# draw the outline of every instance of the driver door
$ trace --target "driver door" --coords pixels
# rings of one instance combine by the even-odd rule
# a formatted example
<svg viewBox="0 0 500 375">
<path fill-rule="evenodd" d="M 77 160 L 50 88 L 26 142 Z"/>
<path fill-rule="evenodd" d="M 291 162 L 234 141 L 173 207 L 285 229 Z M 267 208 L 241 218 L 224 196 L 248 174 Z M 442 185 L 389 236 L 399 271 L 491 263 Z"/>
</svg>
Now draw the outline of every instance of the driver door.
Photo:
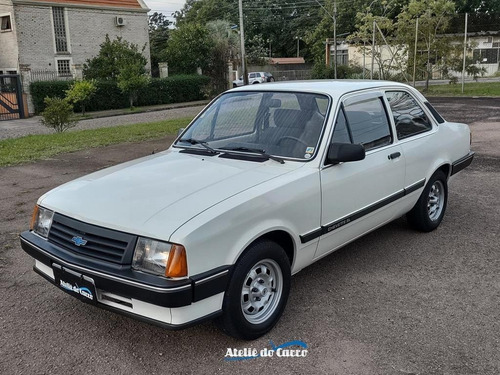
<svg viewBox="0 0 500 375">
<path fill-rule="evenodd" d="M 321 219 L 322 233 L 315 259 L 323 256 L 367 232 L 393 219 L 402 194 L 404 195 L 405 163 L 401 148 L 396 142 L 388 116 L 382 92 L 374 92 L 350 96 L 342 101 L 337 117 L 333 134 L 329 143 L 346 143 L 363 144 L 366 153 L 365 160 L 341 163 L 334 165 L 324 165 L 320 173 L 321 179 L 322 209 Z"/>
</svg>

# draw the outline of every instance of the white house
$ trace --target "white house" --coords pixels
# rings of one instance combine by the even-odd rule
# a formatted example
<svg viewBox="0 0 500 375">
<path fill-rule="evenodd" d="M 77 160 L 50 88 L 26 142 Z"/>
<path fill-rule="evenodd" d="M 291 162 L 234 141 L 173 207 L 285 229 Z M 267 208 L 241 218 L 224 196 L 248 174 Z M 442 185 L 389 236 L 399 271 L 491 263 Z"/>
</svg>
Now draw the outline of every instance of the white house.
<svg viewBox="0 0 500 375">
<path fill-rule="evenodd" d="M 129 42 L 136 44 L 141 48 L 145 45 L 144 54 L 149 63 L 150 59 L 148 29 L 148 8 L 142 0 L 1 0 L 0 5 L 0 74 L 28 71 L 46 70 L 53 71 L 62 76 L 74 75 L 85 61 L 98 53 L 107 33 L 111 39 L 120 37 Z"/>
</svg>

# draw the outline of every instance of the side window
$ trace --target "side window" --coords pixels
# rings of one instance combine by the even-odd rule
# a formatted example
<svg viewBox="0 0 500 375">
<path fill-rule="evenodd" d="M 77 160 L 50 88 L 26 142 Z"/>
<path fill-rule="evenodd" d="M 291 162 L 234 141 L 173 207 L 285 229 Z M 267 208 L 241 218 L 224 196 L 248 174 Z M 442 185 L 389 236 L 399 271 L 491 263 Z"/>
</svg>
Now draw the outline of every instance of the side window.
<svg viewBox="0 0 500 375">
<path fill-rule="evenodd" d="M 351 143 L 351 141 L 347 127 L 345 116 L 344 114 L 344 110 L 341 108 L 337 117 L 337 118 L 332 139 L 332 143 Z"/>
<path fill-rule="evenodd" d="M 386 96 L 390 105 L 393 115 L 398 139 L 402 139 L 431 130 L 432 129 L 432 125 L 422 109 L 409 93 L 400 91 L 387 91 Z"/>
<path fill-rule="evenodd" d="M 380 97 L 373 97 L 344 106 L 345 114 L 348 125 L 351 131 L 352 141 L 355 144 L 362 144 L 367 151 L 376 148 L 391 144 L 392 138 L 389 121 L 382 101 Z"/>
</svg>

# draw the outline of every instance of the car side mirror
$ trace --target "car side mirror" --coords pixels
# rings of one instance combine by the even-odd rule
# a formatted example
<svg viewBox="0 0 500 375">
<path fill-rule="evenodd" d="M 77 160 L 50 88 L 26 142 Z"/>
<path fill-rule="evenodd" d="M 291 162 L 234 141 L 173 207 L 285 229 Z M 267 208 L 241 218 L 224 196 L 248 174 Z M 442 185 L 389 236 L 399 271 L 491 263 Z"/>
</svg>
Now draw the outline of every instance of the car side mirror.
<svg viewBox="0 0 500 375">
<path fill-rule="evenodd" d="M 365 151 L 364 147 L 360 144 L 340 143 L 333 143 L 329 146 L 327 155 L 326 164 L 337 164 L 341 162 L 349 162 L 363 160 L 365 157 Z"/>
</svg>

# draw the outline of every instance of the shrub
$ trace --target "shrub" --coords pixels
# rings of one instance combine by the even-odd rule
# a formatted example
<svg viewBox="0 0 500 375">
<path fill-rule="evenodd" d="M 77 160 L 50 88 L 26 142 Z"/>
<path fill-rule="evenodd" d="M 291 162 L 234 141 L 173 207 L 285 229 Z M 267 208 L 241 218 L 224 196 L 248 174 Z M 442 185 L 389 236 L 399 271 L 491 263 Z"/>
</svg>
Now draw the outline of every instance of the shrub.
<svg viewBox="0 0 500 375">
<path fill-rule="evenodd" d="M 35 82 L 31 83 L 30 88 L 31 95 L 35 110 L 35 113 L 39 114 L 45 109 L 45 105 L 44 101 L 46 97 L 55 98 L 64 98 L 66 95 L 66 91 L 69 90 L 74 81 L 44 81 L 40 82 Z"/>
<path fill-rule="evenodd" d="M 73 107 L 66 99 L 46 97 L 44 101 L 46 106 L 45 110 L 41 113 L 42 117 L 40 121 L 46 127 L 54 129 L 58 134 L 77 125 L 77 121 L 74 120 Z"/>
<path fill-rule="evenodd" d="M 81 81 L 75 81 L 72 85 L 70 89 L 66 91 L 66 97 L 69 102 L 74 103 L 80 103 L 82 115 L 85 115 L 85 106 L 89 101 L 91 97 L 95 94 L 97 88 L 95 80 L 83 80 Z"/>
<path fill-rule="evenodd" d="M 209 77 L 197 75 L 179 75 L 161 79 L 155 78 L 150 80 L 148 85 L 137 91 L 137 106 L 145 106 L 193 101 L 205 99 L 205 87 L 211 82 Z M 129 105 L 129 97 L 120 90 L 116 81 L 96 81 L 96 92 L 86 104 L 85 109 L 88 111 L 94 111 L 127 108 Z M 55 97 L 64 98 L 67 90 L 69 90 L 74 81 L 50 81 L 48 82 L 35 82 L 31 84 L 31 91 L 36 113 L 41 113 L 45 108 L 44 97 Z M 81 103 L 75 103 L 74 107 L 75 111 L 81 111 Z"/>
</svg>

